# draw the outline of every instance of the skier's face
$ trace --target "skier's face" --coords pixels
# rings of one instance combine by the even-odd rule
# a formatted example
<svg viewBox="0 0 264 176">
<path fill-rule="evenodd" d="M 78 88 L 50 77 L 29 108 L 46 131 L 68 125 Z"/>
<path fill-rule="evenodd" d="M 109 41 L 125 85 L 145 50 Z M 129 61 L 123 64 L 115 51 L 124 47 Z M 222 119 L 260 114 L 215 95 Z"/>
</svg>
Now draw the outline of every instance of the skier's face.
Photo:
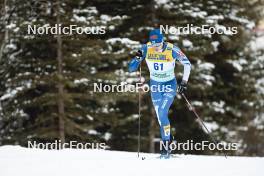
<svg viewBox="0 0 264 176">
<path fill-rule="evenodd" d="M 162 50 L 163 43 L 162 42 L 160 43 L 154 43 L 151 45 L 155 50 L 156 51 L 161 52 L 159 51 L 163 51 Z"/>
</svg>

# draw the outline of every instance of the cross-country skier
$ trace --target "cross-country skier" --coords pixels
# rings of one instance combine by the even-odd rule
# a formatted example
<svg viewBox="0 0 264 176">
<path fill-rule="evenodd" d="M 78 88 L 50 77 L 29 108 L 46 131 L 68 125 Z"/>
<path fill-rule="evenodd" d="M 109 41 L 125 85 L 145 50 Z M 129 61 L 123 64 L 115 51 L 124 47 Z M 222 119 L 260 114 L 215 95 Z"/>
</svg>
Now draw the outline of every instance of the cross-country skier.
<svg viewBox="0 0 264 176">
<path fill-rule="evenodd" d="M 173 101 L 176 94 L 176 88 L 178 93 L 182 93 L 187 90 L 187 84 L 190 73 L 191 68 L 191 64 L 187 57 L 183 53 L 178 47 L 168 42 L 164 42 L 163 35 L 159 29 L 155 29 L 150 31 L 149 38 L 149 42 L 142 45 L 141 49 L 137 52 L 136 56 L 130 61 L 129 66 L 129 72 L 133 72 L 137 70 L 141 62 L 145 60 L 147 64 L 150 73 L 150 77 L 151 97 L 156 113 L 157 117 L 160 127 L 160 131 L 163 144 L 170 144 L 171 140 L 170 123 L 168 116 L 169 109 Z M 175 61 L 179 61 L 184 67 L 184 71 L 181 83 L 177 87 L 177 83 L 174 72 L 175 65 Z M 170 150 L 167 148 L 162 148 L 160 158 L 164 158 L 166 159 L 170 157 Z"/>
</svg>

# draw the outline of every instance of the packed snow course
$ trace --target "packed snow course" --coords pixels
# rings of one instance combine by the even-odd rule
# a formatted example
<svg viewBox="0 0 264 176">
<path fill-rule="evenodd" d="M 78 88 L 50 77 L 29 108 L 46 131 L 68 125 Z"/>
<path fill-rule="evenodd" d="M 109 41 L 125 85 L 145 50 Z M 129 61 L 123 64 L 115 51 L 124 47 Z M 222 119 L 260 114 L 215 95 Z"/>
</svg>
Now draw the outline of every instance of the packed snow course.
<svg viewBox="0 0 264 176">
<path fill-rule="evenodd" d="M 141 153 L 139 159 L 136 152 L 127 152 L 100 150 L 80 150 L 74 149 L 52 150 L 46 150 L 26 148 L 18 146 L 0 146 L 0 175 L 3 176 L 113 176 L 141 176 L 163 176 L 167 175 L 180 176 L 264 176 L 264 171 L 263 167 L 264 161 L 264 157 L 238 157 L 230 156 L 226 158 L 222 156 L 182 155 L 177 155 L 170 159 L 166 160 L 158 159 L 159 154 L 151 154 Z M 145 156 L 145 160 L 141 159 Z"/>
</svg>

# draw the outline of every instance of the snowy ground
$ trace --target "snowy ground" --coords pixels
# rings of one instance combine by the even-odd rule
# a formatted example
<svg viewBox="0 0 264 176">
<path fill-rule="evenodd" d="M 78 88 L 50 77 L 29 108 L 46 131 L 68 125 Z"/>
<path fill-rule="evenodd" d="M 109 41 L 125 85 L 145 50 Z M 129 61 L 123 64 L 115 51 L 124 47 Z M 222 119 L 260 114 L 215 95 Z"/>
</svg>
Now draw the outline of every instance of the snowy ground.
<svg viewBox="0 0 264 176">
<path fill-rule="evenodd" d="M 263 167 L 264 162 L 264 158 L 256 157 L 228 157 L 228 158 L 217 156 L 180 155 L 178 157 L 167 160 L 155 159 L 159 155 L 151 154 L 143 154 L 140 156 L 146 156 L 145 160 L 138 159 L 136 153 L 128 152 L 107 151 L 97 150 L 79 150 L 67 149 L 58 151 L 52 150 L 29 149 L 16 146 L 2 146 L 0 149 L 0 176 L 102 176 L 111 175 L 115 176 L 119 175 L 126 176 L 136 176 L 140 175 L 157 176 L 171 175 L 190 176 L 196 176 L 200 175 L 205 176 L 264 176 L 264 171 Z"/>
</svg>

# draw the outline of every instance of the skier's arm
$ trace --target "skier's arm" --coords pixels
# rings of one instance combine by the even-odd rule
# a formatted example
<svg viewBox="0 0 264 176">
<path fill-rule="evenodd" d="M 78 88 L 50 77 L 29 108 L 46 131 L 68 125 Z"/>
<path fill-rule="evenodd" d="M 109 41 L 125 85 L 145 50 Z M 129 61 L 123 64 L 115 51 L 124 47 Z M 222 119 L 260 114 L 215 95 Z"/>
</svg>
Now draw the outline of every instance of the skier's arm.
<svg viewBox="0 0 264 176">
<path fill-rule="evenodd" d="M 145 45 L 143 45 L 140 50 L 138 50 L 135 57 L 131 59 L 130 63 L 129 61 L 128 70 L 129 72 L 133 72 L 137 70 L 141 62 L 145 59 L 146 55 L 147 46 Z"/>
<path fill-rule="evenodd" d="M 191 69 L 191 64 L 189 60 L 185 55 L 178 47 L 174 46 L 173 49 L 173 53 L 172 51 L 173 58 L 180 62 L 184 67 L 184 71 L 182 80 L 187 83 L 188 81 Z"/>
</svg>

